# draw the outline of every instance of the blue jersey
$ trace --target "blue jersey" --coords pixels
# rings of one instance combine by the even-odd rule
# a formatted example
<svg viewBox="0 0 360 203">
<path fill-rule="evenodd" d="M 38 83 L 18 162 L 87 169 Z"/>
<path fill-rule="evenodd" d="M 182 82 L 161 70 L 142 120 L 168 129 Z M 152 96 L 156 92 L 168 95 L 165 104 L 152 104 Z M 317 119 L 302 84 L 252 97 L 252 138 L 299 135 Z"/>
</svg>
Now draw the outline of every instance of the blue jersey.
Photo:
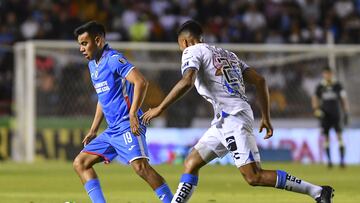
<svg viewBox="0 0 360 203">
<path fill-rule="evenodd" d="M 106 44 L 100 60 L 96 64 L 96 60 L 91 60 L 88 64 L 91 76 L 92 82 L 96 91 L 98 96 L 98 100 L 102 107 L 103 112 L 109 127 L 111 128 L 115 126 L 119 125 L 123 122 L 129 120 L 129 112 L 131 105 L 133 97 L 133 85 L 125 79 L 126 77 L 134 67 L 123 55 Z M 140 109 L 138 112 L 138 116 L 142 116 L 142 112 Z"/>
</svg>

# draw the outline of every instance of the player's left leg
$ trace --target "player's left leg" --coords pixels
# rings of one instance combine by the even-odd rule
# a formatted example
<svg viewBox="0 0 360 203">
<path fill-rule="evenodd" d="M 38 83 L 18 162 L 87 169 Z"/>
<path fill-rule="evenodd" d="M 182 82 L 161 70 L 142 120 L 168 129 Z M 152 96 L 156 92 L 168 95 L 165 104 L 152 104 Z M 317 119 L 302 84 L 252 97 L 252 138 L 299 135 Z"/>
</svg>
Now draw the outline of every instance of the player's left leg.
<svg viewBox="0 0 360 203">
<path fill-rule="evenodd" d="M 289 174 L 287 172 L 280 170 L 263 170 L 260 165 L 260 156 L 255 137 L 251 131 L 252 124 L 250 119 L 247 119 L 247 115 L 241 114 L 237 117 L 231 116 L 225 119 L 225 123 L 223 125 L 223 130 L 224 137 L 222 141 L 232 155 L 235 165 L 236 165 L 246 181 L 252 186 L 264 186 L 273 187 L 310 195 L 313 198 L 322 203 L 331 203 L 332 191 L 332 187 L 323 187 L 312 184 Z M 235 131 L 232 129 L 239 129 L 239 131 Z"/>
<path fill-rule="evenodd" d="M 287 173 L 287 172 L 280 170 L 274 171 L 276 170 L 263 170 L 258 162 L 254 162 L 238 167 L 245 180 L 252 186 L 263 186 L 274 187 L 279 189 L 283 189 L 299 193 L 306 194 L 310 196 L 317 201 L 320 201 L 321 198 L 326 199 L 322 201 L 325 203 L 330 203 L 333 193 L 332 188 L 327 186 L 322 187 L 305 181 Z"/>
<path fill-rule="evenodd" d="M 345 166 L 345 159 L 344 161 L 345 153 L 345 147 L 342 136 L 342 132 L 340 131 L 341 132 L 336 132 L 339 146 L 340 158 L 340 167 L 344 168 Z"/>
<path fill-rule="evenodd" d="M 170 189 L 162 176 L 156 172 L 154 168 L 153 169 L 149 163 L 147 158 L 140 158 L 134 160 L 130 163 L 135 172 L 142 178 L 146 181 L 155 192 L 156 194 L 162 202 L 166 203 L 170 203 L 173 197 L 172 193 Z"/>
<path fill-rule="evenodd" d="M 166 183 L 163 177 L 158 174 L 150 165 L 148 161 L 148 151 L 145 134 L 146 132 L 146 127 L 141 124 L 140 129 L 141 135 L 134 135 L 131 131 L 129 124 L 125 130 L 114 133 L 111 139 L 110 143 L 115 149 L 120 158 L 125 163 L 129 163 L 137 174 L 147 182 L 155 192 L 157 196 L 162 202 L 166 203 L 170 203 L 173 195 L 170 189 Z"/>
</svg>

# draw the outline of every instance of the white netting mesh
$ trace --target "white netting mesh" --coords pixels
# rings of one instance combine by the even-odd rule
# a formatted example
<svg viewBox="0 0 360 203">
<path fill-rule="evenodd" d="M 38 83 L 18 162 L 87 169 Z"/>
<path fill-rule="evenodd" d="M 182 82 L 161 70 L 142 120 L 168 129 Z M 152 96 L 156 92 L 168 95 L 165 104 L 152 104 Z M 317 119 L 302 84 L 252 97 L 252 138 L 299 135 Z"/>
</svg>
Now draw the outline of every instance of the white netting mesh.
<svg viewBox="0 0 360 203">
<path fill-rule="evenodd" d="M 277 49 L 259 48 L 252 50 L 247 50 L 238 46 L 227 46 L 231 49 L 244 61 L 255 68 L 266 78 L 270 91 L 272 116 L 280 118 L 301 118 L 312 117 L 312 113 L 310 99 L 316 85 L 319 81 L 321 76 L 321 70 L 328 65 L 328 53 L 319 49 L 312 50 L 311 47 L 294 49 Z M 56 48 L 55 44 L 48 48 L 43 44 L 41 48 L 36 48 L 36 113 L 39 118 L 46 116 L 57 117 L 92 117 L 97 99 L 88 75 L 87 62 L 78 51 L 76 46 L 69 48 Z M 181 76 L 179 71 L 181 55 L 175 44 L 166 44 L 162 46 L 155 44 L 146 44 L 146 46 L 120 46 L 110 43 L 113 47 L 118 49 L 124 53 L 132 63 L 139 67 L 151 83 L 147 98 L 144 104 L 145 108 L 158 104 L 164 96 Z M 167 126 L 190 126 L 192 118 L 211 118 L 211 107 L 193 91 L 176 105 L 169 110 L 169 116 L 166 120 Z M 357 98 L 352 87 L 357 84 L 356 75 L 358 75 L 357 63 L 358 53 L 354 51 L 346 50 L 352 54 L 338 54 L 337 66 L 339 79 L 343 81 L 345 87 L 351 96 L 349 101 L 356 102 Z M 255 93 L 253 87 L 248 87 L 247 93 L 257 116 L 259 111 L 255 103 Z M 359 110 L 353 104 L 352 113 L 357 117 Z"/>
</svg>

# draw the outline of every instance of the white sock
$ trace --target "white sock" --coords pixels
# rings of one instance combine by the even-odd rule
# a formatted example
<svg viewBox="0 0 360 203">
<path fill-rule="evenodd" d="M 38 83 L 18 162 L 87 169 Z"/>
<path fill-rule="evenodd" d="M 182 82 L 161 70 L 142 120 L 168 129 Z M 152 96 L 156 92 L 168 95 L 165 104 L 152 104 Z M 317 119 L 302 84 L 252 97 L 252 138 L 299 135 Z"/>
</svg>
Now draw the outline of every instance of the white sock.
<svg viewBox="0 0 360 203">
<path fill-rule="evenodd" d="M 313 198 L 315 199 L 321 195 L 322 187 L 315 185 L 295 177 L 295 176 L 290 175 L 283 171 L 278 170 L 277 173 L 278 174 L 277 179 L 276 187 L 290 191 L 296 192 L 298 193 L 307 194 Z"/>
<path fill-rule="evenodd" d="M 184 203 L 188 202 L 188 201 L 192 195 L 197 185 L 198 181 L 198 177 L 194 175 L 190 174 L 183 174 L 182 176 L 176 192 L 174 195 L 172 200 L 171 203 Z"/>
<path fill-rule="evenodd" d="M 181 182 L 179 185 L 177 190 L 171 202 L 172 203 L 184 203 L 188 202 L 188 201 L 192 195 L 196 187 L 196 186 L 189 183 L 187 183 Z"/>
</svg>

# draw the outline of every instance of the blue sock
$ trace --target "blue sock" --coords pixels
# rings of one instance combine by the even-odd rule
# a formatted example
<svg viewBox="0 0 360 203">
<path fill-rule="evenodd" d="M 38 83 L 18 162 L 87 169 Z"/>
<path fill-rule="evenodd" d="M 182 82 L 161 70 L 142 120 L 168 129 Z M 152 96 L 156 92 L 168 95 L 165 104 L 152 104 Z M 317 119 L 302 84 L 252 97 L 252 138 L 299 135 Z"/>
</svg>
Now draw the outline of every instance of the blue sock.
<svg viewBox="0 0 360 203">
<path fill-rule="evenodd" d="M 197 176 L 190 174 L 183 174 L 180 180 L 180 182 L 190 183 L 191 184 L 197 186 L 198 182 L 198 176 Z"/>
<path fill-rule="evenodd" d="M 281 170 L 277 170 L 276 173 L 277 171 L 277 179 L 275 187 L 280 189 L 284 189 L 286 184 L 286 180 L 287 174 L 286 172 Z"/>
<path fill-rule="evenodd" d="M 100 183 L 98 179 L 92 179 L 88 181 L 87 181 L 84 186 L 89 196 L 93 203 L 106 203 L 104 196 L 101 189 Z"/>
<path fill-rule="evenodd" d="M 163 203 L 170 203 L 173 197 L 173 195 L 170 189 L 166 183 L 164 183 L 164 184 L 160 186 L 156 189 L 155 188 L 155 192 L 156 194 Z"/>
</svg>

